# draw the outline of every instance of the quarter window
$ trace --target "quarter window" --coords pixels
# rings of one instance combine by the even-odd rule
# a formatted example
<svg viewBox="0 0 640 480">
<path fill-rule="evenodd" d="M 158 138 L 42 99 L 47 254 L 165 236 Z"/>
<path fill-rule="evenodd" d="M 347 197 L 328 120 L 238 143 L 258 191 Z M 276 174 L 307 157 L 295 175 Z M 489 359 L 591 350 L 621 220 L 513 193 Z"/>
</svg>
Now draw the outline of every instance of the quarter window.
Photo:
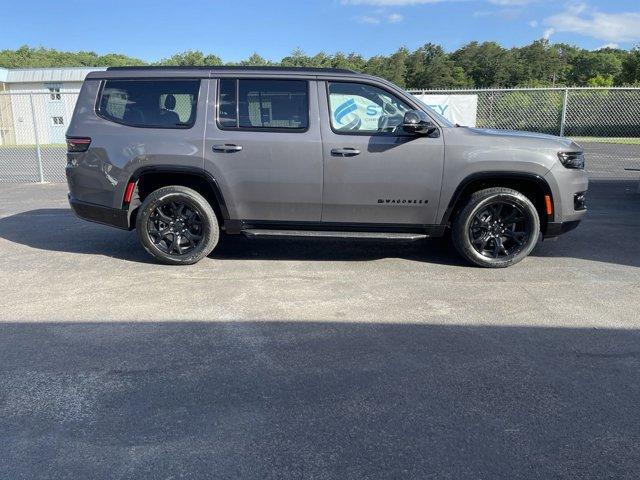
<svg viewBox="0 0 640 480">
<path fill-rule="evenodd" d="M 405 112 L 411 109 L 409 105 L 388 92 L 377 87 L 365 84 L 340 82 L 330 82 L 329 87 L 330 120 L 333 130 L 341 133 L 390 134 L 401 133 L 402 126 Z"/>
<path fill-rule="evenodd" d="M 220 126 L 233 128 L 237 126 L 237 80 L 223 79 L 220 81 L 219 104 L 218 121 Z"/>
<path fill-rule="evenodd" d="M 265 80 L 243 79 L 236 80 L 222 79 L 219 84 L 218 113 L 218 123 L 221 128 L 288 130 L 303 130 L 308 127 L 309 121 L 308 82 L 301 80 Z"/>
<path fill-rule="evenodd" d="M 200 80 L 159 80 L 106 80 L 103 86 L 98 106 L 98 114 L 104 118 L 115 122 L 138 127 L 173 128 L 189 128 L 194 124 L 196 116 L 198 95 Z"/>
</svg>

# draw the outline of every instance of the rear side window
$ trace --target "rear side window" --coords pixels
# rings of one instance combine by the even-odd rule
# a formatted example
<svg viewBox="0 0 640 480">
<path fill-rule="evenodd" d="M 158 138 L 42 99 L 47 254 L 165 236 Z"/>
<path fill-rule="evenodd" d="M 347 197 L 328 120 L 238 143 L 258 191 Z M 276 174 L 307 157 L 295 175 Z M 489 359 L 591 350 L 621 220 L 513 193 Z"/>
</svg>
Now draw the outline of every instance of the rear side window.
<svg viewBox="0 0 640 480">
<path fill-rule="evenodd" d="M 284 80 L 222 79 L 219 84 L 218 113 L 218 125 L 224 129 L 231 129 L 306 130 L 309 122 L 308 82 L 303 80 Z"/>
<path fill-rule="evenodd" d="M 159 79 L 157 80 L 106 80 L 103 85 L 98 103 L 98 114 L 108 120 L 127 125 L 138 127 L 167 128 L 189 128 L 194 124 L 196 116 L 198 95 L 200 80 L 171 80 Z"/>
</svg>

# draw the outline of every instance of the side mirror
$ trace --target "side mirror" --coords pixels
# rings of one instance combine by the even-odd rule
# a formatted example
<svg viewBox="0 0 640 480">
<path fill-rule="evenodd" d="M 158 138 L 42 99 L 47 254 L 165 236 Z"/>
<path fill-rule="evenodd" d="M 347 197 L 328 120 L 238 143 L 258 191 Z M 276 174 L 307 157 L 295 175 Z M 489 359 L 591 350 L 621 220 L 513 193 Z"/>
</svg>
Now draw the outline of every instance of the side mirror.
<svg viewBox="0 0 640 480">
<path fill-rule="evenodd" d="M 430 135 L 437 131 L 437 127 L 426 113 L 420 110 L 410 110 L 405 113 L 403 123 L 403 128 L 406 132 L 418 135 Z"/>
</svg>

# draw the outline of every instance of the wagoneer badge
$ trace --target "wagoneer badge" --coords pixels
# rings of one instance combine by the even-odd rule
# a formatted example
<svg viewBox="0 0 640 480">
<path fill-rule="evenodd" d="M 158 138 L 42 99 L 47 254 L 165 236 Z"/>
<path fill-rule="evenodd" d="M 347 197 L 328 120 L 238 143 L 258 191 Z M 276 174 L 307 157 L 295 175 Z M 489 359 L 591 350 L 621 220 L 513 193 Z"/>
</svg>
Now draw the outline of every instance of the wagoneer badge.
<svg viewBox="0 0 640 480">
<path fill-rule="evenodd" d="M 377 202 L 379 204 L 427 204 L 429 200 L 415 199 L 378 199 Z"/>
</svg>

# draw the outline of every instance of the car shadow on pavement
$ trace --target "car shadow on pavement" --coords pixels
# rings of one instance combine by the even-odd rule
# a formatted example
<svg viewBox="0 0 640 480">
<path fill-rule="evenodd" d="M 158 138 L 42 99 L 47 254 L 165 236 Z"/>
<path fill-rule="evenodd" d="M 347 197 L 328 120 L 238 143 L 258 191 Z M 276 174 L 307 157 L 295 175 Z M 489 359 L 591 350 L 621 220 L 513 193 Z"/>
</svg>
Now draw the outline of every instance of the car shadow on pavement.
<svg viewBox="0 0 640 480">
<path fill-rule="evenodd" d="M 441 239 L 434 239 L 408 243 L 343 240 L 337 241 L 307 240 L 252 240 L 241 235 L 225 236 L 210 257 L 219 260 L 237 260 L 241 259 L 331 261 L 369 261 L 384 258 L 397 258 L 449 265 L 464 265 L 463 261 L 458 257 L 451 245 Z M 73 215 L 70 209 L 57 208 L 32 210 L 0 218 L 0 237 L 12 242 L 39 249 L 82 254 L 101 255 L 129 261 L 149 263 L 155 262 L 139 244 L 135 233 L 80 220 Z"/>
<path fill-rule="evenodd" d="M 561 258 L 570 257 L 629 266 L 640 267 L 640 193 L 638 193 L 638 182 L 615 180 L 592 180 L 589 185 L 588 200 L 588 213 L 577 229 L 559 237 L 556 241 L 544 242 L 533 251 L 532 256 Z"/>
<path fill-rule="evenodd" d="M 234 321 L 141 323 L 0 323 L 0 383 L 3 387 L 0 411 L 0 478 L 137 478 L 320 478 L 324 479 L 523 478 L 636 479 L 640 463 L 640 408 L 640 330 L 367 323 Z"/>
<path fill-rule="evenodd" d="M 590 204 L 586 218 L 578 228 L 556 240 L 539 244 L 531 255 L 535 257 L 574 258 L 640 267 L 640 197 L 633 182 L 593 181 L 589 191 Z M 217 260 L 242 260 L 368 261 L 386 258 L 400 258 L 428 263 L 460 266 L 467 265 L 456 253 L 448 237 L 405 243 L 364 240 L 340 240 L 334 241 L 307 239 L 254 240 L 238 236 L 226 236 L 210 256 Z M 0 238 L 37 249 L 106 256 L 134 262 L 153 263 L 153 259 L 140 246 L 134 233 L 83 221 L 75 217 L 69 209 L 55 208 L 32 210 L 0 218 Z"/>
<path fill-rule="evenodd" d="M 134 233 L 80 220 L 67 208 L 54 208 L 32 210 L 5 217 L 0 219 L 0 238 L 38 249 L 81 254 L 100 255 L 136 262 L 152 263 L 152 260 L 140 246 Z"/>
<path fill-rule="evenodd" d="M 243 259 L 260 260 L 355 261 L 368 261 L 389 258 L 397 258 L 435 264 L 458 266 L 466 265 L 451 244 L 444 239 L 438 238 L 407 242 L 347 239 L 333 240 L 311 239 L 251 239 L 241 236 L 224 236 L 219 246 L 210 254 L 210 258 L 221 260 L 239 260 Z"/>
</svg>

